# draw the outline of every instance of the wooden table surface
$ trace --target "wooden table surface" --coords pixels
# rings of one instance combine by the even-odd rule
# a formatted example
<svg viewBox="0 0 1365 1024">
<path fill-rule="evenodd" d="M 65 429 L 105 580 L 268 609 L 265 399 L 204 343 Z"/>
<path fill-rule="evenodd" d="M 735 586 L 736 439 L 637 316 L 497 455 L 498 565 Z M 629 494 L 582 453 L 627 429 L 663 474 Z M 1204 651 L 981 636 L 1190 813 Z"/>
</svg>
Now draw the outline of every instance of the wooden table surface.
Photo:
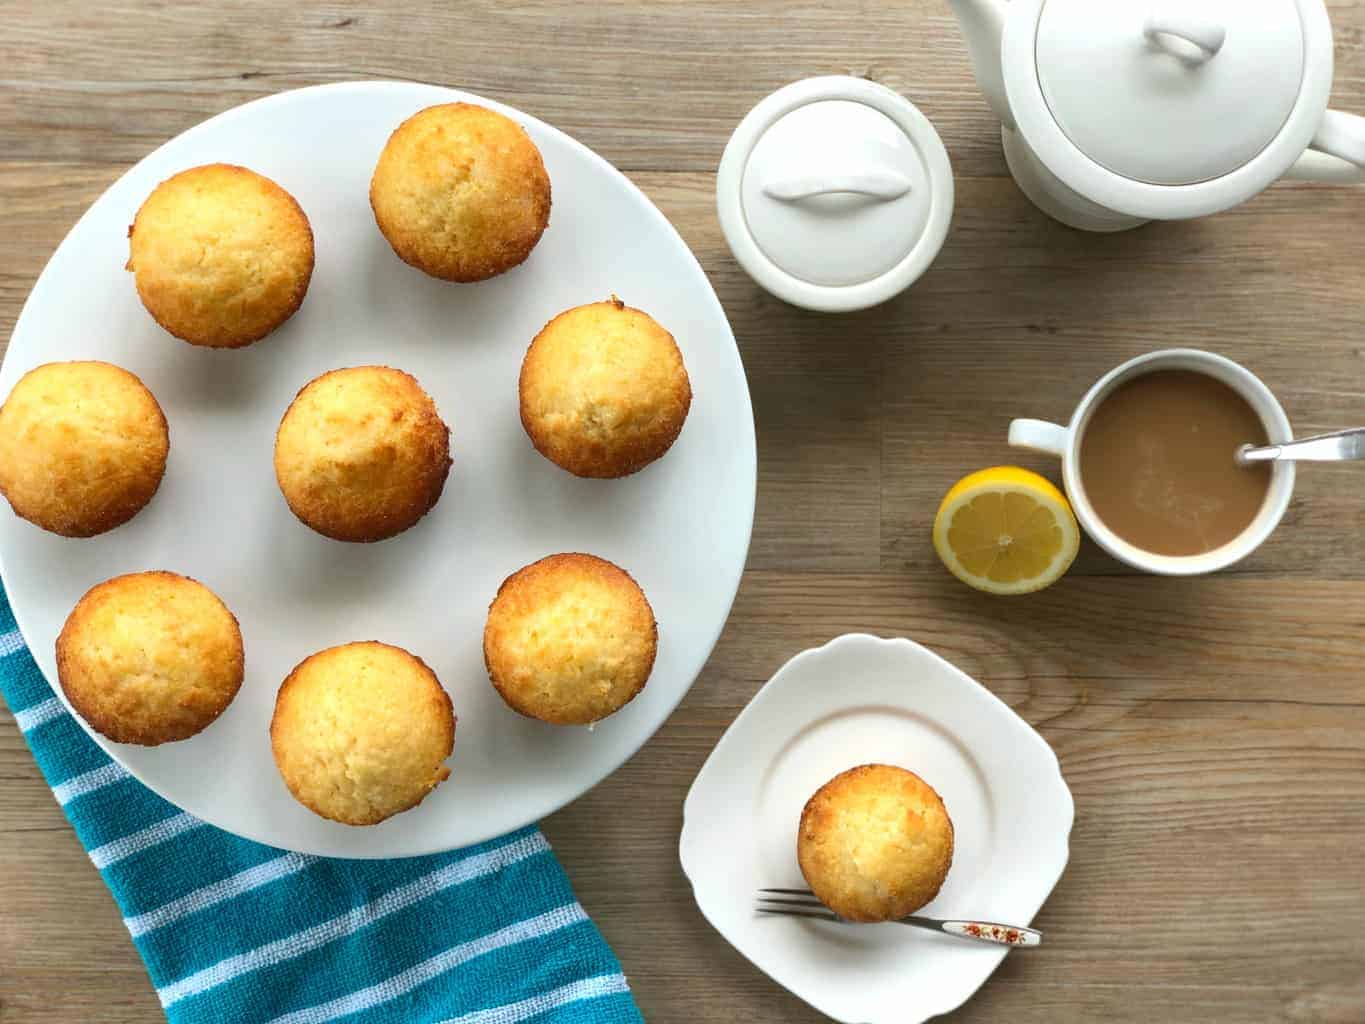
<svg viewBox="0 0 1365 1024">
<path fill-rule="evenodd" d="M 676 857 L 683 795 L 714 742 L 759 686 L 793 653 L 851 630 L 910 636 L 943 654 L 1007 701 L 1055 747 L 1077 803 L 1070 867 L 1036 921 L 1049 937 L 1043 954 L 1013 956 L 953 1019 L 966 1022 L 1365 1021 L 1365 499 L 1365 475 L 1333 466 L 1305 472 L 1284 526 L 1256 556 L 1219 577 L 1175 582 L 1133 576 L 1087 543 L 1071 575 L 1048 593 L 998 600 L 971 592 L 941 570 L 928 536 L 940 495 L 964 472 L 1017 458 L 1002 442 L 1011 416 L 1065 417 L 1090 382 L 1121 359 L 1171 344 L 1203 345 L 1247 364 L 1275 390 L 1301 433 L 1365 423 L 1365 189 L 1280 185 L 1232 213 L 1108 237 L 1082 235 L 1044 219 L 1007 178 L 995 122 L 974 86 L 964 47 L 944 0 L 510 2 L 471 0 L 378 5 L 2 0 L 0 21 L 0 337 L 7 337 L 44 262 L 82 211 L 131 164 L 168 138 L 223 109 L 280 90 L 341 79 L 410 78 L 464 87 L 520 107 L 570 132 L 633 177 L 676 224 L 707 270 L 733 323 L 752 388 L 759 443 L 758 509 L 747 574 L 717 651 L 681 708 L 627 767 L 544 825 L 587 907 L 618 952 L 648 1020 L 702 1024 L 814 1022 L 820 1017 L 750 966 L 698 915 Z M 790 309 L 758 290 L 730 257 L 713 210 L 713 175 L 727 136 L 752 104 L 782 83 L 828 72 L 867 76 L 905 93 L 934 120 L 954 161 L 959 199 L 952 234 L 936 265 L 912 290 L 878 310 L 833 319 Z M 8 715 L 0 717 L 0 1021 L 155 1022 L 161 1012 L 111 899 L 60 813 Z M 1337 55 L 1334 106 L 1365 113 L 1365 2 L 1332 0 Z"/>
</svg>

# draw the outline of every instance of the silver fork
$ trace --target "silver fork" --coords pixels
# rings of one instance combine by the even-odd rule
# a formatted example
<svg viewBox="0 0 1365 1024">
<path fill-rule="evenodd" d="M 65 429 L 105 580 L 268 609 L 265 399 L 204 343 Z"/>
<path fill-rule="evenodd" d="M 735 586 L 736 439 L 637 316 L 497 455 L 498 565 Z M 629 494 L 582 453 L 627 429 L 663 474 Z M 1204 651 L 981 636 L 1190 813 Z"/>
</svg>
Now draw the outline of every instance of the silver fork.
<svg viewBox="0 0 1365 1024">
<path fill-rule="evenodd" d="M 1042 934 L 1034 929 L 991 922 L 962 920 L 942 920 L 918 916 L 911 916 L 899 920 L 897 923 L 941 932 L 958 937 L 1018 948 L 1038 947 L 1042 941 Z M 803 917 L 847 924 L 855 923 L 835 915 L 808 890 L 800 889 L 766 888 L 759 890 L 756 912 L 777 915 Z"/>
</svg>

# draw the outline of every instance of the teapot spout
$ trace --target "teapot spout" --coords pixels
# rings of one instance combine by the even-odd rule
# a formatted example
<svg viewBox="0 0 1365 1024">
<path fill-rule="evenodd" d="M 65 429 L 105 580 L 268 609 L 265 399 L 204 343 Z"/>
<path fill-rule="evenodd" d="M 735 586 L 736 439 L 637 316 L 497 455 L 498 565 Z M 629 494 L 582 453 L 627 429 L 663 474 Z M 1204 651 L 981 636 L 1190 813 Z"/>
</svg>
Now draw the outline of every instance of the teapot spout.
<svg viewBox="0 0 1365 1024">
<path fill-rule="evenodd" d="M 1006 0 L 948 0 L 959 22 L 966 41 L 978 85 L 992 109 L 1007 129 L 1012 129 L 1016 126 L 1010 110 L 1003 79 L 1002 66 L 1002 43 L 1004 23 L 1007 10 Z"/>
</svg>

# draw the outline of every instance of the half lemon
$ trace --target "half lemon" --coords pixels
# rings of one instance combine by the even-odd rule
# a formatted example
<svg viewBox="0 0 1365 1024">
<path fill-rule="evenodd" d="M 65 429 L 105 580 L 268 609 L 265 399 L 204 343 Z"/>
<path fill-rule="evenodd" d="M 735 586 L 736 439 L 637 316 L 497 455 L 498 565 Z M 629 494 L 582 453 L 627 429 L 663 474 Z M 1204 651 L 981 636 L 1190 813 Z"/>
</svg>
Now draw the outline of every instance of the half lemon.
<svg viewBox="0 0 1365 1024">
<path fill-rule="evenodd" d="M 934 548 L 949 571 L 972 587 L 991 594 L 1012 595 L 1034 592 L 1057 582 L 1066 572 L 1079 552 L 1080 532 L 1071 506 L 1061 491 L 1041 475 L 1018 467 L 996 467 L 982 470 L 963 478 L 945 495 L 934 520 L 933 537 Z"/>
</svg>

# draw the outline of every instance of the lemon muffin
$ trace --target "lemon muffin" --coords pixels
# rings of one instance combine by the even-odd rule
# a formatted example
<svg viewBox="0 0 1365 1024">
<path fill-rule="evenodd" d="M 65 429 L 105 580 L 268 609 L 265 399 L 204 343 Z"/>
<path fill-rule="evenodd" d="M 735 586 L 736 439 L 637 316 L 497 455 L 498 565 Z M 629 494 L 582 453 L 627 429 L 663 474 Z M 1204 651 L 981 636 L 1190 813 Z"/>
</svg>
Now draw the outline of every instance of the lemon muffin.
<svg viewBox="0 0 1365 1024">
<path fill-rule="evenodd" d="M 89 537 L 108 531 L 132 518 L 155 494 L 163 477 L 169 449 L 168 424 L 156 399 L 134 374 L 105 362 L 66 362 L 41 365 L 23 376 L 0 409 L 0 489 L 17 515 L 51 532 L 68 537 Z"/>
<path fill-rule="evenodd" d="M 506 703 L 520 714 L 554 724 L 588 724 L 612 714 L 634 698 L 644 686 L 652 670 L 657 648 L 657 626 L 647 598 L 631 576 L 611 562 L 586 554 L 569 553 L 549 556 L 518 571 L 503 583 L 490 607 L 483 639 L 484 658 L 491 681 Z"/>
<path fill-rule="evenodd" d="M 391 135 L 380 156 L 371 181 L 370 202 L 379 228 L 400 259 L 434 277 L 457 282 L 474 282 L 494 277 L 524 262 L 548 225 L 551 203 L 551 184 L 539 151 L 520 124 L 496 112 L 468 103 L 451 103 L 425 108 L 402 123 Z"/>
<path fill-rule="evenodd" d="M 632 474 L 665 454 L 679 435 L 690 408 L 692 392 L 682 356 L 671 334 L 645 313 L 628 307 L 615 297 L 608 301 L 581 306 L 559 314 L 535 337 L 524 359 L 519 382 L 521 423 L 537 450 L 556 464 L 580 477 L 615 478 Z"/>
<path fill-rule="evenodd" d="M 367 542 L 389 538 L 411 527 L 435 505 L 441 495 L 450 468 L 449 431 L 432 400 L 411 375 L 382 365 L 333 370 L 313 380 L 299 392 L 278 427 L 274 457 L 277 481 L 292 511 L 302 522 L 323 535 L 342 541 Z"/>
<path fill-rule="evenodd" d="M 170 572 L 154 571 L 118 576 L 94 587 L 75 605 L 55 643 L 59 682 L 72 706 L 96 731 L 117 742 L 150 746 L 185 739 L 202 731 L 224 711 L 236 695 L 243 680 L 244 656 L 242 639 L 236 618 L 211 590 L 199 582 Z"/>
<path fill-rule="evenodd" d="M 125 268 L 134 273 L 137 291 L 146 309 L 166 331 L 193 345 L 224 348 L 242 347 L 265 337 L 292 316 L 302 304 L 314 267 L 314 242 L 309 220 L 292 196 L 273 181 L 246 168 L 227 164 L 213 164 L 186 170 L 160 183 L 143 204 L 129 230 L 130 256 Z"/>
<path fill-rule="evenodd" d="M 373 825 L 418 804 L 451 773 L 444 763 L 452 754 L 456 721 L 449 698 L 431 669 L 419 658 L 398 647 L 376 642 L 358 642 L 330 648 L 309 656 L 290 673 L 279 690 L 270 729 L 274 758 L 286 785 L 296 799 L 318 815 L 350 825 Z"/>
<path fill-rule="evenodd" d="M 911 771 L 887 765 L 869 764 L 847 770 L 826 783 L 809 799 L 801 815 L 797 847 L 799 866 L 813 893 L 837 915 L 851 921 L 870 922 L 898 920 L 917 911 L 936 896 L 947 874 L 953 857 L 954 830 L 944 804 L 936 791 Z"/>
</svg>

